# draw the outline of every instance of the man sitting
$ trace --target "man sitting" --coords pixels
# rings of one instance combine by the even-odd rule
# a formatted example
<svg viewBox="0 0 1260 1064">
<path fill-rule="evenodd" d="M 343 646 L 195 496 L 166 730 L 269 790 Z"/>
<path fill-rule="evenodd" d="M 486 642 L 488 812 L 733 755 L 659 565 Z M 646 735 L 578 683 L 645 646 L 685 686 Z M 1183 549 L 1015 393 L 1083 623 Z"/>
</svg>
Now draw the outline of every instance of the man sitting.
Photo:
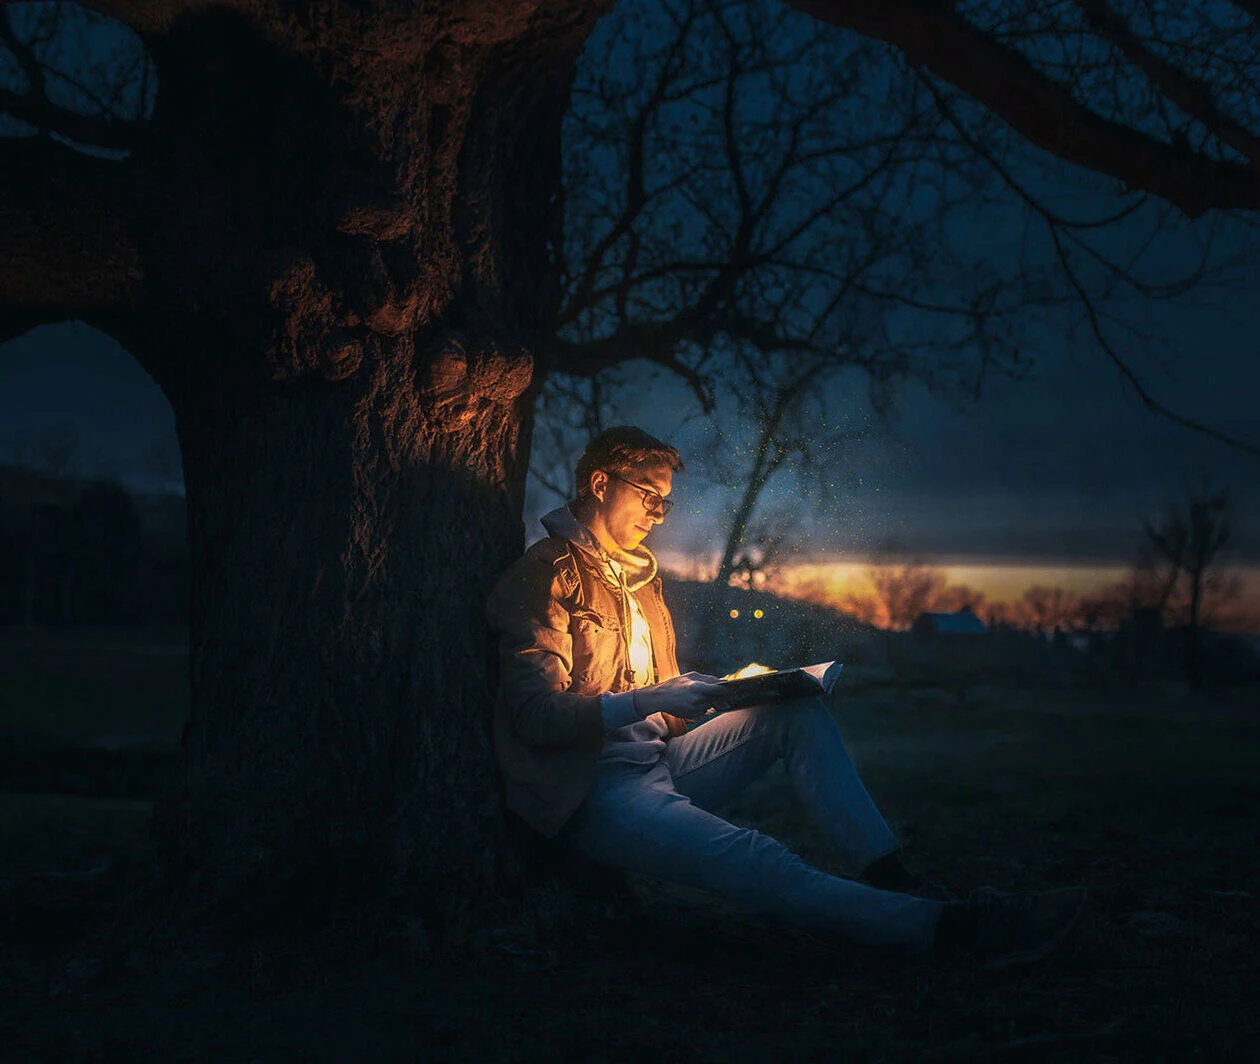
<svg viewBox="0 0 1260 1064">
<path fill-rule="evenodd" d="M 1084 888 L 1014 894 L 977 890 L 967 902 L 954 902 L 906 868 L 899 856 L 900 844 L 867 792 L 823 700 L 814 698 L 719 713 L 694 727 L 712 708 L 723 709 L 723 691 L 714 676 L 678 672 L 673 627 L 655 560 L 643 539 L 669 514 L 673 473 L 683 468 L 677 449 L 636 428 L 619 426 L 592 440 L 576 465 L 577 499 L 541 519 L 548 534 L 500 577 L 486 609 L 501 654 L 501 686 L 494 716 L 494 739 L 509 807 L 535 829 L 601 864 L 714 891 L 784 925 L 902 952 L 967 951 L 994 967 L 1043 957 L 1064 936 L 1083 907 Z M 782 761 L 802 804 L 837 851 L 847 878 L 816 870 L 767 834 L 730 824 L 714 812 L 776 761 Z"/>
</svg>

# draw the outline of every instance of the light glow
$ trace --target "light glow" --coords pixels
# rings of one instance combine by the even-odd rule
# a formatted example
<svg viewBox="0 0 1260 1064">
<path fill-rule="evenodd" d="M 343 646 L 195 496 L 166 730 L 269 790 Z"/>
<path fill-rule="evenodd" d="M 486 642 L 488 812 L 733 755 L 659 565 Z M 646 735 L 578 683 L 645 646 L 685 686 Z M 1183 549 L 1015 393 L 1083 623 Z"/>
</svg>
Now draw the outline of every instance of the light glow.
<svg viewBox="0 0 1260 1064">
<path fill-rule="evenodd" d="M 767 674 L 776 671 L 766 666 L 756 663 L 751 663 L 737 671 L 721 678 L 727 680 L 740 679 L 752 676 Z"/>
</svg>

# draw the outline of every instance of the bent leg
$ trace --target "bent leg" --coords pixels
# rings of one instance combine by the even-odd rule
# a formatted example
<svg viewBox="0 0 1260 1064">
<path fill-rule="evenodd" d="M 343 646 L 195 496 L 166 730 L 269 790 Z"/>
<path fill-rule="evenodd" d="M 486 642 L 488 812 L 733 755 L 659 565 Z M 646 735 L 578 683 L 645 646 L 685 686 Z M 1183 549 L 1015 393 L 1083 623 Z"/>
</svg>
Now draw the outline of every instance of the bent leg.
<svg viewBox="0 0 1260 1064">
<path fill-rule="evenodd" d="M 737 827 L 698 807 L 674 788 L 668 769 L 661 763 L 644 770 L 642 766 L 602 766 L 592 791 L 558 839 L 595 861 L 618 868 L 713 891 L 777 922 L 819 934 L 918 954 L 931 947 L 941 903 L 881 890 L 828 874 L 806 863 L 776 840 L 754 830 Z"/>
<path fill-rule="evenodd" d="M 790 702 L 723 713 L 668 743 L 663 759 L 679 792 L 704 809 L 718 810 L 778 759 L 783 761 L 795 791 L 812 819 L 838 851 L 850 873 L 857 875 L 877 859 L 900 849 L 900 845 L 868 793 L 846 749 L 832 715 L 820 698 L 805 698 Z"/>
</svg>

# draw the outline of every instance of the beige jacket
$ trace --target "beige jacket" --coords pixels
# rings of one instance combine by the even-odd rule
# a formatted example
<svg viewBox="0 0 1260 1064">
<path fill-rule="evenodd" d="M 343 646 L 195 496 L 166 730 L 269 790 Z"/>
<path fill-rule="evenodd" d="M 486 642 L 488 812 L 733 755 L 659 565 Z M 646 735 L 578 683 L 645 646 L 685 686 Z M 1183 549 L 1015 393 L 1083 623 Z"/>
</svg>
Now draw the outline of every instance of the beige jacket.
<svg viewBox="0 0 1260 1064">
<path fill-rule="evenodd" d="M 500 578 L 487 602 L 487 618 L 499 648 L 500 686 L 494 710 L 493 731 L 497 760 L 504 777 L 508 807 L 541 833 L 553 837 L 579 805 L 593 782 L 596 761 L 606 735 L 599 696 L 605 692 L 622 692 L 649 682 L 651 677 L 631 677 L 626 634 L 630 606 L 624 596 L 632 593 L 641 605 L 651 632 L 656 681 L 678 676 L 672 620 L 664 602 L 654 557 L 643 547 L 627 558 L 638 578 L 626 589 L 614 582 L 593 541 L 584 547 L 554 534 L 532 545 Z M 671 735 L 682 734 L 687 722 L 665 715 Z"/>
</svg>

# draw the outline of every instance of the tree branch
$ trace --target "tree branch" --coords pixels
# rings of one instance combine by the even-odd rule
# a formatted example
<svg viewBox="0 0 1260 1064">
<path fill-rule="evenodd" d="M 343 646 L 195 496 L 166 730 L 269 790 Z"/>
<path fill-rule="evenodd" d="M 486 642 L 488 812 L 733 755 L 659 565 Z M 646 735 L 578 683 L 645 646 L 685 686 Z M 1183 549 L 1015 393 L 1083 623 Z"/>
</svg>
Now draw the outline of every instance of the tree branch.
<svg viewBox="0 0 1260 1064">
<path fill-rule="evenodd" d="M 53 132 L 70 141 L 90 146 L 118 150 L 132 150 L 136 145 L 139 131 L 134 124 L 108 120 L 104 118 L 79 114 L 51 104 L 47 99 L 34 93 L 17 94 L 0 87 L 0 111 L 36 128 L 45 136 Z"/>
<path fill-rule="evenodd" d="M 1089 325 L 1097 343 L 1146 407 L 1155 413 L 1185 427 L 1260 458 L 1260 446 L 1233 436 L 1178 413 L 1152 396 L 1136 373 L 1107 338 L 1103 330 L 1101 318 L 1089 294 L 1071 266 L 1056 228 L 1050 226 L 1050 233 L 1061 265 L 1086 312 Z"/>
<path fill-rule="evenodd" d="M 1198 217 L 1212 209 L 1260 209 L 1260 183 L 1249 165 L 1215 160 L 1188 149 L 1164 143 L 1123 124 L 1104 118 L 1077 101 L 1066 87 L 1039 71 L 1029 59 L 971 24 L 943 0 L 786 0 L 792 7 L 818 19 L 881 41 L 901 50 L 911 64 L 925 68 L 973 98 L 1033 144 L 1073 164 L 1116 178 L 1131 189 L 1143 189 L 1173 204 L 1189 217 Z"/>
<path fill-rule="evenodd" d="M 21 313 L 46 321 L 85 316 L 111 308 L 138 303 L 142 278 L 139 253 L 127 228 L 125 207 L 131 190 L 131 170 L 126 165 L 85 155 L 50 141 L 12 138 L 0 140 L 0 245 L 6 250 L 0 261 L 0 303 L 7 315 Z"/>
<path fill-rule="evenodd" d="M 240 8 L 248 6 L 242 0 L 77 0 L 79 6 L 99 13 L 122 22 L 141 35 L 166 32 L 177 17 L 206 8 Z"/>
<path fill-rule="evenodd" d="M 1248 130 L 1215 107 L 1212 90 L 1202 82 L 1181 71 L 1148 49 L 1129 29 L 1121 17 L 1115 14 L 1103 0 L 1076 0 L 1095 29 L 1109 41 L 1178 107 L 1196 120 L 1249 161 L 1253 170 L 1260 174 L 1260 141 Z"/>
</svg>

